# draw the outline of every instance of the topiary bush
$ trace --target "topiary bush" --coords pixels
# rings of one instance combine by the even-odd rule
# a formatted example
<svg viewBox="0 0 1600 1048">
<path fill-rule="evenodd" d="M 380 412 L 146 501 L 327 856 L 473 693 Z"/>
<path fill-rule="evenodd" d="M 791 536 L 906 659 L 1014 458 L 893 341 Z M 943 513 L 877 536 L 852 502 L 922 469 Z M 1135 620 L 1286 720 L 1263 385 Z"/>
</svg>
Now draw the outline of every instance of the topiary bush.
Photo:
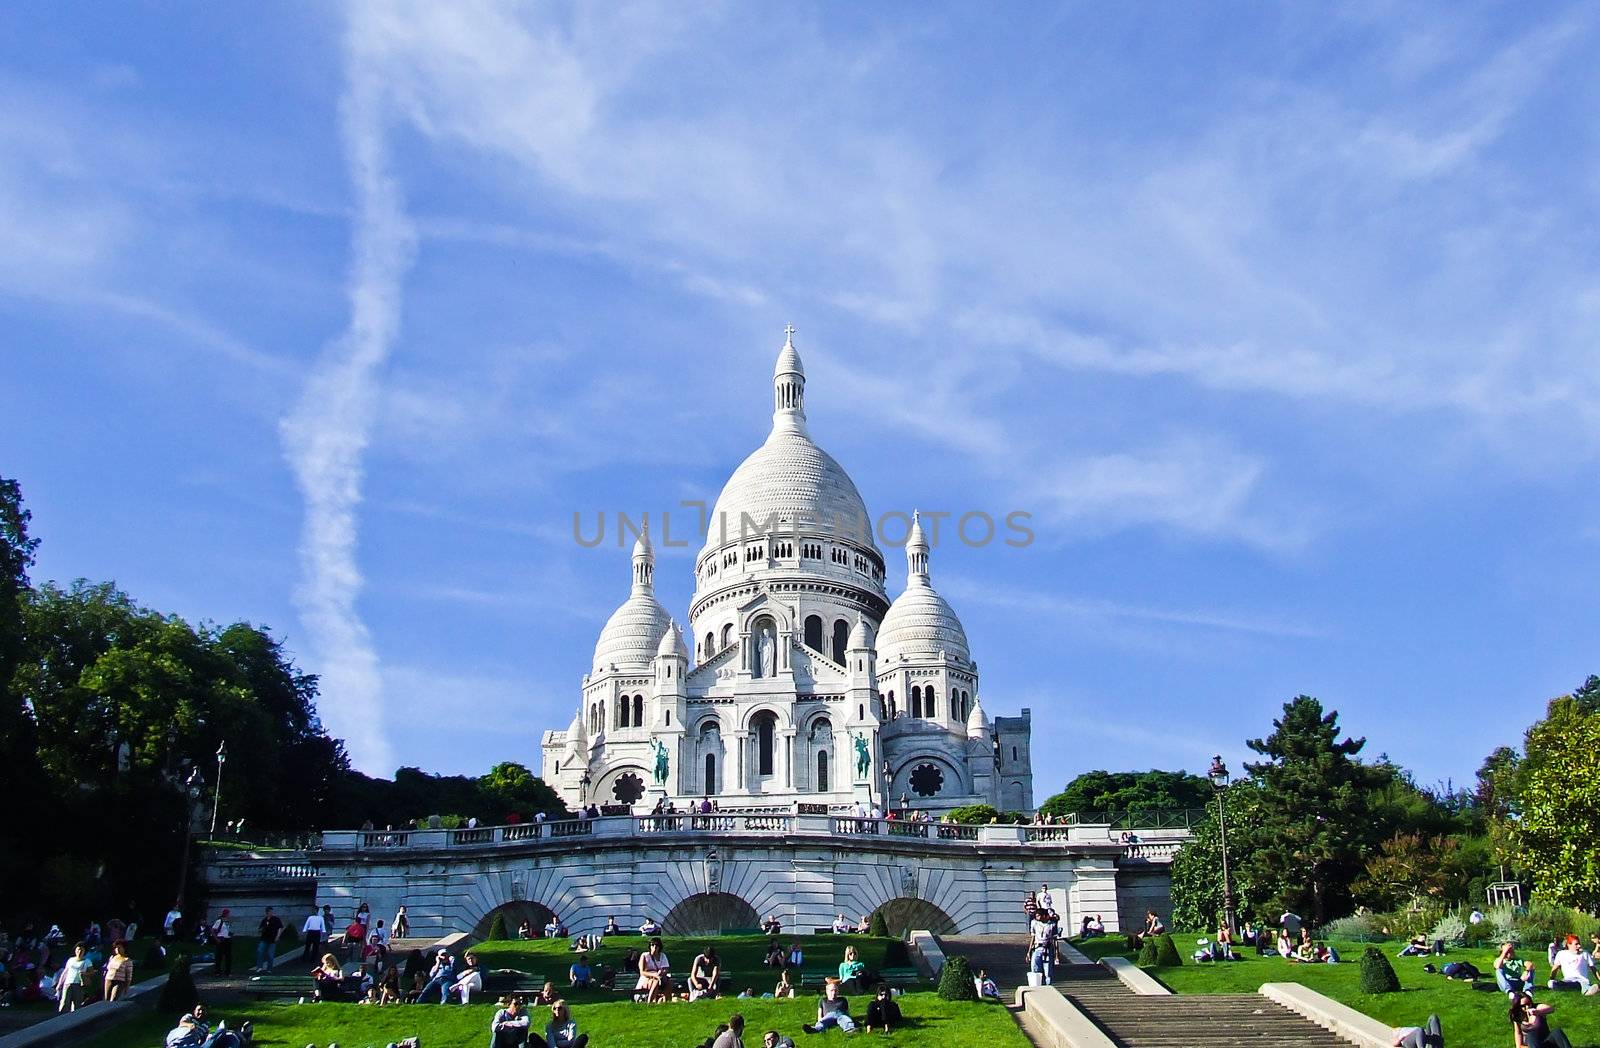
<svg viewBox="0 0 1600 1048">
<path fill-rule="evenodd" d="M 1376 947 L 1369 946 L 1364 951 L 1360 959 L 1360 989 L 1362 993 L 1375 994 L 1392 993 L 1400 990 L 1400 984 L 1397 976 L 1387 957 Z"/>
<path fill-rule="evenodd" d="M 1171 935 L 1166 933 L 1159 938 L 1157 945 L 1156 967 L 1176 967 L 1182 965 L 1181 956 Z"/>
<path fill-rule="evenodd" d="M 947 959 L 940 976 L 938 992 L 941 998 L 953 1001 L 975 1001 L 979 999 L 972 970 L 968 961 L 964 956 L 957 955 Z"/>
<path fill-rule="evenodd" d="M 493 941 L 501 941 L 509 939 L 504 913 L 497 913 L 493 916 L 486 939 Z"/>
<path fill-rule="evenodd" d="M 1154 967 L 1158 966 L 1159 944 L 1155 937 L 1145 939 L 1140 947 L 1136 963 L 1141 967 Z"/>
<path fill-rule="evenodd" d="M 872 913 L 869 923 L 869 934 L 873 936 L 886 937 L 890 934 L 885 918 L 881 910 Z"/>
<path fill-rule="evenodd" d="M 191 970 L 191 957 L 185 953 L 178 953 L 173 956 L 168 978 L 160 993 L 158 1001 L 161 1012 L 173 1015 L 181 1015 L 191 1011 L 198 1002 L 198 994 Z"/>
</svg>

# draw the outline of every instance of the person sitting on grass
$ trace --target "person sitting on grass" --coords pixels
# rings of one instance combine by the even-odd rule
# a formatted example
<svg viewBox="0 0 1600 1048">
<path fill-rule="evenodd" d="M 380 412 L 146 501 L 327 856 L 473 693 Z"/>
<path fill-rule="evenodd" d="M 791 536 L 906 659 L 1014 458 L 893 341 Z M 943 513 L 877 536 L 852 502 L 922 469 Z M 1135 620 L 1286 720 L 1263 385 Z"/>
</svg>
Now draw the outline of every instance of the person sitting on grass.
<svg viewBox="0 0 1600 1048">
<path fill-rule="evenodd" d="M 863 914 L 853 930 L 859 934 L 869 934 L 871 926 L 870 915 Z"/>
<path fill-rule="evenodd" d="M 708 946 L 694 958 L 687 982 L 691 1001 L 707 996 L 715 997 L 721 976 L 720 965 L 714 946 Z"/>
<path fill-rule="evenodd" d="M 781 923 L 775 915 L 768 915 L 761 923 L 760 927 L 763 933 L 771 935 L 777 935 L 781 934 Z"/>
<path fill-rule="evenodd" d="M 790 976 L 790 969 L 785 968 L 781 973 L 773 993 L 775 999 L 793 999 L 796 995 L 796 987 Z"/>
<path fill-rule="evenodd" d="M 1515 943 L 1508 940 L 1501 947 L 1494 964 L 1494 971 L 1497 985 L 1502 992 L 1513 998 L 1525 992 L 1531 993 L 1535 980 L 1535 970 L 1532 962 L 1519 960 L 1515 954 Z"/>
<path fill-rule="evenodd" d="M 455 981 L 456 971 L 454 960 L 447 950 L 441 949 L 437 953 L 435 962 L 429 972 L 429 979 L 423 988 L 419 997 L 419 1002 L 427 1002 L 437 991 L 439 1003 L 444 1003 L 451 987 Z"/>
<path fill-rule="evenodd" d="M 1513 1002 L 1509 1011 L 1509 1018 L 1513 1028 L 1515 1048 L 1571 1048 L 1570 1042 L 1562 1030 L 1549 1026 L 1548 1016 L 1553 1010 L 1553 1006 L 1546 1004 L 1535 1004 L 1531 996 L 1524 993 Z"/>
<path fill-rule="evenodd" d="M 1407 944 L 1399 953 L 1400 957 L 1423 955 L 1431 950 L 1426 935 L 1420 933 L 1410 938 Z"/>
<path fill-rule="evenodd" d="M 800 943 L 797 941 L 792 943 L 786 957 L 786 964 L 788 967 L 799 968 L 803 966 L 804 956 Z"/>
<path fill-rule="evenodd" d="M 763 1035 L 762 1048 L 795 1048 L 795 1043 L 791 1038 L 782 1035 L 776 1030 L 768 1030 Z"/>
<path fill-rule="evenodd" d="M 606 926 L 602 933 L 603 936 L 620 935 L 622 931 L 614 916 L 609 916 L 607 922 Z"/>
<path fill-rule="evenodd" d="M 1213 946 L 1213 959 L 1227 961 L 1237 960 L 1238 956 L 1233 949 L 1233 936 L 1225 922 L 1219 924 Z"/>
<path fill-rule="evenodd" d="M 730 1016 L 725 1028 L 720 1028 L 718 1034 L 710 1043 L 712 1048 L 743 1048 L 742 1035 L 745 1023 L 744 1017 L 738 1012 Z"/>
<path fill-rule="evenodd" d="M 402 1002 L 400 975 L 398 967 L 391 962 L 385 969 L 376 989 L 377 997 L 376 1003 L 381 1005 Z"/>
<path fill-rule="evenodd" d="M 528 1043 L 531 1018 L 514 995 L 501 998 L 498 1009 L 491 1022 L 491 1048 L 518 1048 Z"/>
<path fill-rule="evenodd" d="M 902 1016 L 898 1004 L 894 1001 L 887 985 L 879 985 L 873 999 L 868 1005 L 865 1021 L 866 1031 L 871 1034 L 875 1029 L 884 1034 L 892 1033 L 893 1028 L 902 1025 Z"/>
<path fill-rule="evenodd" d="M 842 913 L 838 913 L 832 923 L 831 929 L 834 934 L 844 934 L 849 932 L 853 929 Z"/>
<path fill-rule="evenodd" d="M 763 963 L 767 967 L 782 968 L 786 966 L 786 952 L 782 944 L 775 941 L 769 944 Z"/>
<path fill-rule="evenodd" d="M 592 986 L 594 981 L 593 972 L 586 953 L 580 952 L 569 969 L 569 983 L 572 988 L 587 988 Z"/>
<path fill-rule="evenodd" d="M 659 938 L 652 938 L 647 951 L 640 955 L 638 962 L 639 977 L 635 989 L 643 993 L 645 1003 L 665 1002 L 673 997 L 673 985 L 670 973 L 670 963 Z"/>
<path fill-rule="evenodd" d="M 1600 993 L 1600 986 L 1594 982 L 1593 966 L 1591 957 L 1581 949 L 1575 936 L 1568 936 L 1562 948 L 1551 957 L 1551 977 L 1547 985 L 1551 989 L 1561 989 L 1576 984 L 1586 996 Z M 1561 977 L 1556 978 L 1558 970 Z"/>
<path fill-rule="evenodd" d="M 312 972 L 314 986 L 313 997 L 319 1001 L 336 1001 L 344 998 L 344 976 L 339 961 L 334 954 L 328 953 L 323 956 L 320 966 Z"/>
<path fill-rule="evenodd" d="M 990 977 L 985 969 L 980 969 L 973 982 L 980 998 L 991 998 L 997 1000 L 1001 999 L 1001 994 L 995 981 Z M 880 984 L 880 992 L 887 991 L 887 984 Z M 869 1031 L 871 1025 L 869 1012 Z"/>
<path fill-rule="evenodd" d="M 1277 938 L 1276 951 L 1281 958 L 1292 961 L 1296 959 L 1294 945 L 1287 930 L 1280 928 Z"/>
<path fill-rule="evenodd" d="M 1146 938 L 1158 937 L 1166 933 L 1166 929 L 1154 910 L 1147 910 L 1146 921 L 1144 931 L 1139 937 L 1141 944 Z"/>
<path fill-rule="evenodd" d="M 476 955 L 470 952 L 465 955 L 465 967 L 456 973 L 456 977 L 447 991 L 447 996 L 458 996 L 461 1006 L 469 1005 L 471 994 L 483 990 L 483 979 Z"/>
<path fill-rule="evenodd" d="M 551 1006 L 560 998 L 554 986 L 553 981 L 546 979 L 534 999 L 533 1004 L 546 1007 Z"/>
<path fill-rule="evenodd" d="M 842 987 L 858 992 L 864 990 L 870 981 L 870 973 L 866 965 L 860 959 L 855 946 L 848 946 L 838 969 L 838 980 Z"/>
<path fill-rule="evenodd" d="M 646 937 L 653 937 L 661 934 L 661 927 L 653 918 L 647 917 L 639 928 L 640 934 Z"/>
<path fill-rule="evenodd" d="M 589 1041 L 588 1034 L 580 1033 L 567 1004 L 564 1000 L 557 1000 L 550 1006 L 551 1014 L 543 1038 L 536 1034 L 530 1034 L 528 1042 L 531 1048 L 586 1048 Z"/>
<path fill-rule="evenodd" d="M 848 1034 L 854 1032 L 855 1024 L 849 1013 L 848 999 L 842 994 L 840 981 L 830 978 L 826 984 L 824 995 L 819 999 L 816 1024 L 802 1026 L 803 1031 L 810 1034 L 820 1033 L 832 1026 L 836 1026 Z"/>
<path fill-rule="evenodd" d="M 1444 1048 L 1441 1022 L 1438 1014 L 1432 1014 L 1423 1027 L 1402 1027 L 1395 1030 L 1391 1045 L 1395 1048 Z"/>
</svg>

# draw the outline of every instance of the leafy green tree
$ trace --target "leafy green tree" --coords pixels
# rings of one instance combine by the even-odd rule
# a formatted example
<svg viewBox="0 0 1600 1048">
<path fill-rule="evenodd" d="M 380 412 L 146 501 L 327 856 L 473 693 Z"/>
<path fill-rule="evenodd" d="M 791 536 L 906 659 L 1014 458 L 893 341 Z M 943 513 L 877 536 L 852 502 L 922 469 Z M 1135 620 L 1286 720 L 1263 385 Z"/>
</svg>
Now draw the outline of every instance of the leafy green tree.
<svg viewBox="0 0 1600 1048">
<path fill-rule="evenodd" d="M 1531 872 L 1535 892 L 1542 900 L 1592 911 L 1600 906 L 1600 853 L 1594 846 L 1600 835 L 1600 716 L 1585 699 L 1565 695 L 1549 702 L 1546 717 L 1532 726 L 1525 735 L 1524 756 L 1518 778 L 1516 836 L 1524 863 Z"/>
<path fill-rule="evenodd" d="M 559 814 L 565 812 L 566 806 L 557 793 L 522 764 L 514 762 L 503 762 L 493 766 L 487 774 L 478 780 L 489 818 L 501 822 L 514 813 L 524 818 L 531 817 L 534 813 Z"/>
<path fill-rule="evenodd" d="M 1355 759 L 1366 740 L 1339 737 L 1337 711 L 1325 713 L 1318 699 L 1302 695 L 1287 703 L 1268 737 L 1248 741 L 1247 745 L 1266 759 L 1246 766 L 1262 786 L 1260 835 L 1246 863 L 1255 883 L 1276 885 L 1275 899 L 1320 923 L 1350 906 L 1349 886 L 1362 869 L 1363 849 L 1370 834 L 1368 793 L 1381 777 Z"/>
<path fill-rule="evenodd" d="M 1364 871 L 1351 886 L 1355 896 L 1365 904 L 1376 910 L 1395 909 L 1417 900 L 1441 901 L 1457 901 L 1465 896 L 1468 877 L 1462 863 L 1461 838 L 1442 835 L 1425 836 L 1418 833 L 1398 833 L 1379 845 L 1376 851 L 1366 859 Z"/>
<path fill-rule="evenodd" d="M 29 573 L 39 541 L 29 536 L 30 513 L 23 505 L 19 482 L 0 477 L 0 795 L 15 800 L 28 796 L 37 799 L 37 792 L 26 787 L 39 779 L 33 723 L 23 693 L 10 685 L 24 650 L 23 603 L 30 586 Z M 28 849 L 20 843 L 37 837 L 44 828 L 45 813 L 31 799 L 29 803 L 13 803 L 8 819 L 7 836 L 15 835 L 18 847 L 0 846 L 0 899 L 23 889 L 30 877 Z"/>
<path fill-rule="evenodd" d="M 1211 800 L 1211 786 L 1206 778 L 1180 771 L 1113 772 L 1097 770 L 1081 774 L 1067 784 L 1063 791 L 1046 800 L 1040 809 L 1051 815 L 1096 812 L 1115 812 L 1203 808 Z"/>
<path fill-rule="evenodd" d="M 1000 815 L 997 809 L 990 805 L 984 804 L 978 804 L 958 807 L 949 812 L 950 821 L 963 824 L 989 824 L 997 821 Z"/>
<path fill-rule="evenodd" d="M 1214 800 L 1207 810 L 1207 818 L 1193 828 L 1193 834 L 1175 856 L 1171 868 L 1172 925 L 1179 929 L 1200 931 L 1213 930 L 1220 921 L 1224 906 L 1221 836 L 1217 819 L 1217 805 Z M 1255 851 L 1263 818 L 1260 786 L 1250 779 L 1234 783 L 1223 795 L 1226 808 L 1226 827 L 1230 871 L 1238 916 L 1264 918 L 1277 886 L 1277 880 L 1262 883 L 1249 859 Z"/>
</svg>

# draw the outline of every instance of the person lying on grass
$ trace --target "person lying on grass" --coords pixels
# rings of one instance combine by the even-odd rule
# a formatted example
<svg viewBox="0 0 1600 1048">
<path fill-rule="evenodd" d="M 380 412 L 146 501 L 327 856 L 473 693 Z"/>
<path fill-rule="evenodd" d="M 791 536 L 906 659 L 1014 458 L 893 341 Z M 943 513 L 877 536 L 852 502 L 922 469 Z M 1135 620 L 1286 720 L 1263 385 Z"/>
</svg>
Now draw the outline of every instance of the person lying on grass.
<svg viewBox="0 0 1600 1048">
<path fill-rule="evenodd" d="M 1396 1048 L 1444 1048 L 1444 1043 L 1439 1015 L 1430 1015 L 1424 1027 L 1403 1027 L 1396 1029 L 1391 1044 Z"/>
</svg>

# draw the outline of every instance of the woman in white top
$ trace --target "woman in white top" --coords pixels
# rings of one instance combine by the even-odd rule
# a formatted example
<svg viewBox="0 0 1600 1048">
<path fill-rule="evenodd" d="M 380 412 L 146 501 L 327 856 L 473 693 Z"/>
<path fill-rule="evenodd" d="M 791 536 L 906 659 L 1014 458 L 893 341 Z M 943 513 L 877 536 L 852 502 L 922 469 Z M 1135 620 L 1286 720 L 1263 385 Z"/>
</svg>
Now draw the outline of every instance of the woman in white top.
<svg viewBox="0 0 1600 1048">
<path fill-rule="evenodd" d="M 84 1002 L 84 990 L 86 978 L 90 965 L 86 955 L 86 946 L 82 943 L 77 943 L 72 956 L 67 959 L 57 979 L 58 1012 L 67 1011 L 75 1011 L 77 1006 Z"/>
<path fill-rule="evenodd" d="M 673 986 L 670 974 L 670 963 L 659 938 L 653 938 L 647 951 L 640 956 L 638 968 L 639 976 L 635 990 L 644 992 L 646 1003 L 664 1002 L 671 999 Z"/>
</svg>

